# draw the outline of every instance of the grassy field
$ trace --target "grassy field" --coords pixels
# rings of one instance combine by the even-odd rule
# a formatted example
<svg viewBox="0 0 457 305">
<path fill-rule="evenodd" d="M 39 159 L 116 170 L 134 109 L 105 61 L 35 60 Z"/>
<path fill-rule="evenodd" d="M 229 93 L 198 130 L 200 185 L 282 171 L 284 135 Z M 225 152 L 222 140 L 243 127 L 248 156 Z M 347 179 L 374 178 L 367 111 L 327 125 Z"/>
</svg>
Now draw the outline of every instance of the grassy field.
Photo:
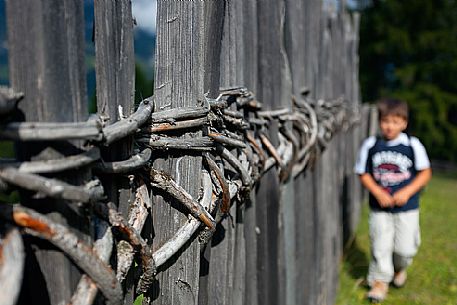
<svg viewBox="0 0 457 305">
<path fill-rule="evenodd" d="M 432 180 L 422 195 L 421 204 L 421 221 L 422 243 L 414 262 L 408 271 L 408 282 L 404 288 L 398 289 L 391 287 L 388 297 L 382 304 L 397 305 L 457 305 L 457 174 L 444 174 L 434 173 Z M 369 243 L 367 218 L 368 210 L 365 205 L 356 238 L 352 244 L 346 252 L 340 273 L 340 288 L 337 298 L 337 305 L 347 305 L 370 304 L 365 298 L 368 289 L 365 282 L 369 259 Z"/>
</svg>

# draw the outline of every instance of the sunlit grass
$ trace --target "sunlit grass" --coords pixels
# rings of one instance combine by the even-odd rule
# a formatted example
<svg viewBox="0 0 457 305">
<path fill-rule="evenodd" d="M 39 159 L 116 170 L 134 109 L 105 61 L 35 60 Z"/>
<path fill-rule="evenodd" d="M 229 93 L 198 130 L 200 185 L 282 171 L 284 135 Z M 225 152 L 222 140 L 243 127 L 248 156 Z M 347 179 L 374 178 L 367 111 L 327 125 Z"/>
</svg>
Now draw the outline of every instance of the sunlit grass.
<svg viewBox="0 0 457 305">
<path fill-rule="evenodd" d="M 433 179 L 422 195 L 421 204 L 421 220 L 422 244 L 413 264 L 409 269 L 407 285 L 401 289 L 391 288 L 387 299 L 383 304 L 396 305 L 457 305 L 457 174 L 444 174 L 434 173 Z M 369 258 L 368 215 L 368 209 L 365 205 L 355 241 L 349 249 L 347 249 L 340 273 L 340 288 L 337 298 L 337 305 L 347 305 L 370 304 L 365 298 L 367 290 L 364 279 L 367 271 Z"/>
</svg>

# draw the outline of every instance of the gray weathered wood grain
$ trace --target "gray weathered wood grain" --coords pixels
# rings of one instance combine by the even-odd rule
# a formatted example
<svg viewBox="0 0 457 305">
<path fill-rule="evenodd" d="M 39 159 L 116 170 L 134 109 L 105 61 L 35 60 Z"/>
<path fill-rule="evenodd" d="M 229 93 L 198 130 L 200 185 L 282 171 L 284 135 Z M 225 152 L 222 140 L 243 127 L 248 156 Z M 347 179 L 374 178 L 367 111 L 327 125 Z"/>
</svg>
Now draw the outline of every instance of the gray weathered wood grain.
<svg viewBox="0 0 457 305">
<path fill-rule="evenodd" d="M 87 120 L 87 105 L 86 76 L 84 56 L 84 22 L 83 2 L 68 0 L 40 0 L 31 2 L 22 0 L 7 0 L 6 4 L 9 58 L 9 75 L 11 87 L 17 92 L 23 92 L 25 96 L 18 108 L 24 113 L 24 121 L 41 122 L 82 122 Z M 29 261 L 39 265 L 27 264 L 21 294 L 25 303 L 62 304 L 69 300 L 80 277 L 81 273 L 64 254 L 44 243 L 35 246 L 35 251 L 26 252 L 33 257 Z M 81 209 L 69 210 L 67 206 L 61 202 L 50 201 L 46 208 L 53 220 L 63 224 L 67 223 L 67 217 L 75 219 L 75 214 L 80 215 Z M 30 145 L 20 145 L 17 158 L 21 161 L 27 161 L 46 147 L 46 143 L 41 142 Z M 91 239 L 90 213 L 73 223 L 77 228 L 79 237 L 89 243 Z M 67 179 L 78 184 L 87 174 L 81 171 Z M 32 204 L 23 193 L 21 199 L 27 204 Z M 30 248 L 30 238 L 25 243 L 26 250 Z"/>
<path fill-rule="evenodd" d="M 205 33 L 204 2 L 184 1 L 158 1 L 155 88 L 155 96 L 158 108 L 163 109 L 198 105 L 198 101 L 204 101 L 204 37 Z M 189 244 L 173 258 L 173 262 L 162 266 L 163 271 L 157 277 L 158 283 L 152 287 L 151 299 L 153 304 L 198 304 L 200 248 L 197 242 Z M 199 176 L 201 165 L 201 156 L 184 156 L 177 159 L 168 157 L 154 162 L 154 167 L 170 172 L 177 183 L 181 185 L 192 197 L 196 198 L 200 184 L 200 179 L 195 179 L 195 175 Z M 154 234 L 153 249 L 157 249 L 173 236 L 178 229 L 187 222 L 187 218 L 155 195 L 153 209 L 153 230 Z M 198 132 L 194 136 L 202 134 Z"/>
<path fill-rule="evenodd" d="M 96 63 L 96 77 L 97 111 L 100 116 L 107 124 L 106 140 L 108 144 L 114 143 L 101 153 L 105 161 L 121 161 L 129 157 L 132 152 L 132 137 L 126 137 L 127 134 L 121 132 L 122 125 L 131 125 L 131 131 L 135 131 L 149 116 L 152 110 L 153 104 L 146 100 L 138 107 L 143 111 L 137 112 L 139 118 L 121 120 L 133 113 L 135 73 L 135 62 L 133 40 L 133 29 L 134 23 L 131 11 L 131 1 L 127 0 L 116 1 L 103 0 L 94 2 L 94 32 Z M 121 176 L 116 178 L 108 177 L 102 180 L 104 184 L 109 199 L 117 205 L 120 213 L 127 219 L 131 195 L 129 182 L 127 178 Z M 128 304 L 134 302 L 133 289 L 133 280 L 130 276 L 124 283 L 125 295 L 124 302 Z"/>
</svg>

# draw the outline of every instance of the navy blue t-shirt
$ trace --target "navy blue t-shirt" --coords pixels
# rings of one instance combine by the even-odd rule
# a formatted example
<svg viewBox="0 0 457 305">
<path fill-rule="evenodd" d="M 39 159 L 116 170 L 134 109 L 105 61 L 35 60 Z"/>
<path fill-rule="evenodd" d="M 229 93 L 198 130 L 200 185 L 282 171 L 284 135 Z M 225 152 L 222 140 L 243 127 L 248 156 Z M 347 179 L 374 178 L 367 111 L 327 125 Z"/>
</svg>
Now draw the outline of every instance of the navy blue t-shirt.
<svg viewBox="0 0 457 305">
<path fill-rule="evenodd" d="M 368 139 L 362 147 L 356 167 L 356 172 L 360 174 L 366 173 L 370 173 L 376 182 L 388 192 L 392 194 L 410 183 L 416 176 L 418 171 L 430 167 L 430 164 L 424 148 L 417 138 L 410 137 L 402 133 L 398 138 L 393 141 L 386 141 L 380 137 Z M 375 210 L 381 210 L 396 213 L 416 209 L 419 207 L 419 192 L 411 197 L 405 205 L 388 208 L 381 208 L 374 196 L 370 192 L 369 201 L 370 207 Z"/>
</svg>

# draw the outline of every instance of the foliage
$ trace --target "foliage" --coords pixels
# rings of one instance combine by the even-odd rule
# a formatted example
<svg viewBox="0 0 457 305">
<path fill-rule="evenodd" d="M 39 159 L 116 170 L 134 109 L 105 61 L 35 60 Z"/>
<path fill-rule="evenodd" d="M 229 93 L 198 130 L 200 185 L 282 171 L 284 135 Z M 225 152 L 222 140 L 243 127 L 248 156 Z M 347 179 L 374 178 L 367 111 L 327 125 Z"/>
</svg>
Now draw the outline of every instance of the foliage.
<svg viewBox="0 0 457 305">
<path fill-rule="evenodd" d="M 135 102 L 138 103 L 145 98 L 150 97 L 153 93 L 153 81 L 147 78 L 146 74 L 145 73 L 139 64 L 137 63 L 135 66 Z"/>
<path fill-rule="evenodd" d="M 457 0 L 420 0 L 410 1 L 388 0 L 374 0 L 362 10 L 360 33 L 360 76 L 363 101 L 373 101 L 382 96 L 390 96 L 405 99 L 411 107 L 410 132 L 416 135 L 424 142 L 432 158 L 457 161 L 457 81 L 456 77 L 457 73 Z"/>
<path fill-rule="evenodd" d="M 153 93 L 153 80 L 148 80 L 140 65 L 136 62 L 135 69 L 135 96 L 134 100 L 136 105 L 140 103 L 143 99 L 152 95 Z M 89 101 L 89 113 L 96 113 L 97 111 L 96 92 L 94 92 Z"/>
<path fill-rule="evenodd" d="M 421 199 L 421 229 L 422 243 L 418 253 L 408 273 L 408 282 L 404 288 L 400 289 L 391 288 L 385 304 L 408 305 L 424 305 L 435 304 L 452 305 L 457 303 L 457 248 L 457 226 L 453 225 L 457 222 L 457 207 L 454 202 L 457 195 L 457 173 L 449 174 L 435 174 Z M 364 280 L 368 269 L 369 255 L 368 210 L 367 204 L 363 210 L 361 221 L 357 232 L 357 236 L 351 247 L 345 251 L 345 257 L 340 272 L 340 285 L 336 305 L 356 305 L 369 304 L 365 297 L 368 290 Z"/>
<path fill-rule="evenodd" d="M 144 297 L 143 294 L 140 294 L 135 300 L 133 305 L 141 305 L 143 301 Z"/>
</svg>

